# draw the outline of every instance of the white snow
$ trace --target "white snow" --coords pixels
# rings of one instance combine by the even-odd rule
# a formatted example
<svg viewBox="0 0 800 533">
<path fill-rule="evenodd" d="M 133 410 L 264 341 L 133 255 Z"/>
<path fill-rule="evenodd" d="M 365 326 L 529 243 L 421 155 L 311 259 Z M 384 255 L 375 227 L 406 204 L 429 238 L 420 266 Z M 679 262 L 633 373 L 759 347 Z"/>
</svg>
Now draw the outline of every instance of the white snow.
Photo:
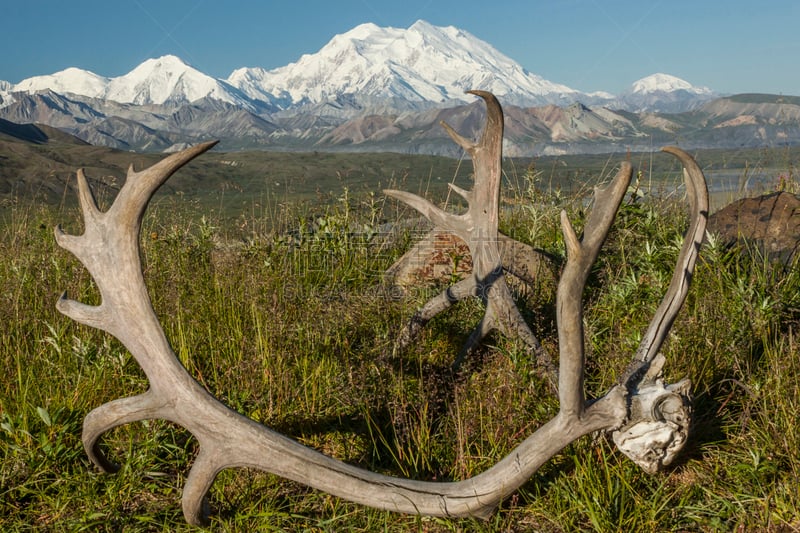
<svg viewBox="0 0 800 533">
<path fill-rule="evenodd" d="M 148 59 L 127 74 L 110 80 L 105 90 L 104 98 L 118 102 L 140 104 L 162 104 L 170 102 L 191 102 L 206 97 L 233 103 L 238 99 L 219 81 L 189 66 L 176 56 L 168 55 L 156 59 Z"/>
<path fill-rule="evenodd" d="M 105 87 L 108 83 L 108 79 L 86 70 L 71 67 L 50 75 L 38 76 L 26 79 L 13 86 L 13 91 L 31 93 L 48 90 L 61 94 L 74 94 L 91 97 L 97 97 L 101 96 Z"/>
<path fill-rule="evenodd" d="M 12 104 L 15 100 L 10 93 L 10 91 L 13 87 L 11 83 L 0 79 L 0 109 L 7 106 Z"/>
<path fill-rule="evenodd" d="M 521 66 L 483 41 L 456 27 L 438 27 L 423 21 L 418 21 L 407 29 L 383 28 L 370 23 L 360 25 L 343 34 L 337 35 L 317 53 L 304 55 L 296 62 L 270 71 L 259 68 L 244 68 L 234 71 L 227 81 L 252 97 L 287 99 L 291 104 L 305 101 L 318 102 L 337 94 L 356 94 L 382 98 L 398 98 L 421 102 L 473 101 L 473 97 L 463 94 L 468 89 L 490 90 L 499 96 L 509 96 L 520 102 L 559 100 L 566 95 L 578 95 L 577 91 L 526 72 Z"/>
<path fill-rule="evenodd" d="M 688 82 L 680 78 L 670 75 L 662 73 L 656 73 L 636 81 L 631 86 L 630 92 L 634 94 L 650 94 L 660 92 L 673 92 L 681 90 L 700 95 L 709 95 L 713 92 L 706 87 L 695 87 Z"/>
<path fill-rule="evenodd" d="M 191 67 L 176 56 L 168 55 L 159 58 L 147 60 L 125 75 L 113 78 L 106 78 L 85 70 L 69 68 L 51 75 L 31 77 L 7 88 L 6 92 L 22 92 L 33 93 L 46 90 L 51 90 L 60 94 L 70 94 L 116 101 L 121 103 L 146 104 L 162 104 L 170 102 L 191 102 L 205 97 L 209 97 L 232 103 L 243 103 L 238 91 L 221 80 L 217 80 Z"/>
</svg>

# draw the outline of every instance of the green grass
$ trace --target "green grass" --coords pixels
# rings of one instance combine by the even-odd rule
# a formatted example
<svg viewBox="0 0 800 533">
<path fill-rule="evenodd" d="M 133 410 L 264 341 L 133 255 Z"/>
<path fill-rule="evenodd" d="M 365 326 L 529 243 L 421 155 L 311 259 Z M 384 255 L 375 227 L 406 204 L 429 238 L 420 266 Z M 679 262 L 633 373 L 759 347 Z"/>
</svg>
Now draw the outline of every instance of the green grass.
<svg viewBox="0 0 800 533">
<path fill-rule="evenodd" d="M 146 218 L 142 241 L 146 278 L 155 307 L 178 356 L 195 378 L 233 409 L 337 458 L 383 473 L 429 480 L 461 479 L 487 469 L 556 412 L 558 404 L 535 375 L 527 353 L 513 340 L 494 335 L 455 381 L 447 369 L 481 310 L 466 301 L 433 320 L 408 352 L 392 356 L 393 341 L 404 323 L 434 289 L 421 288 L 402 301 L 381 287 L 381 274 L 419 237 L 412 229 L 386 233 L 383 223 L 396 221 L 404 213 L 379 197 L 347 192 L 329 205 L 310 207 L 281 204 L 268 212 L 252 210 L 235 219 L 197 217 L 195 203 L 157 203 Z M 800 528 L 800 431 L 796 422 L 800 406 L 800 267 L 773 265 L 747 250 L 727 249 L 714 240 L 702 251 L 688 299 L 664 350 L 669 380 L 692 379 L 696 422 L 689 445 L 678 464 L 656 476 L 644 474 L 602 437 L 580 439 L 545 465 L 486 522 L 469 519 L 432 519 L 367 509 L 271 475 L 243 469 L 223 471 L 211 491 L 213 531 L 576 531 L 790 531 Z M 180 511 L 180 491 L 197 446 L 187 431 L 162 421 L 134 424 L 111 431 L 104 441 L 123 469 L 115 475 L 100 474 L 88 461 L 79 441 L 83 416 L 100 403 L 146 390 L 147 382 L 133 359 L 116 340 L 57 314 L 53 304 L 64 289 L 80 301 L 95 302 L 98 295 L 85 269 L 53 242 L 52 227 L 61 222 L 70 232 L 80 232 L 81 220 L 74 210 L 3 205 L 0 243 L 0 435 L 0 531 L 188 531 Z M 589 341 L 587 379 L 590 395 L 603 394 L 627 364 L 667 285 L 685 223 L 682 204 L 646 197 L 623 207 L 586 290 L 586 322 Z M 564 207 L 579 227 L 585 214 L 584 203 L 533 180 L 510 191 L 519 207 L 504 214 L 503 231 L 564 258 L 557 213 Z M 555 352 L 554 290 L 519 294 L 519 304 L 545 345 Z"/>
</svg>

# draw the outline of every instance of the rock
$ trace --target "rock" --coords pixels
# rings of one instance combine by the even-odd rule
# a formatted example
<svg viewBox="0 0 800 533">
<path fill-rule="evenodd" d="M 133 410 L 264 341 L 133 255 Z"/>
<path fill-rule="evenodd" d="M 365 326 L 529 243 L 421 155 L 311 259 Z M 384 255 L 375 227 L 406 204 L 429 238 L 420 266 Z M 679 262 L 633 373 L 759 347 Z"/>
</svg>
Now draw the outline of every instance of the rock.
<svg viewBox="0 0 800 533">
<path fill-rule="evenodd" d="M 724 243 L 731 245 L 739 243 L 745 243 L 755 246 L 770 259 L 788 263 L 794 258 L 800 249 L 800 197 L 786 192 L 775 192 L 767 195 L 739 200 L 723 208 L 709 217 L 708 231 L 718 235 Z"/>
</svg>

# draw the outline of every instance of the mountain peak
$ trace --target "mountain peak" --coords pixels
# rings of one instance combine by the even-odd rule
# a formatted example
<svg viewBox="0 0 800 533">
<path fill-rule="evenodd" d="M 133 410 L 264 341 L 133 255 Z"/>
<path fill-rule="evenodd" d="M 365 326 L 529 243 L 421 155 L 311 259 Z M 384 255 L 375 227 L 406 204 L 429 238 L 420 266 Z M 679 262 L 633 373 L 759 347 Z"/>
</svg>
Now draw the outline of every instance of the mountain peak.
<svg viewBox="0 0 800 533">
<path fill-rule="evenodd" d="M 413 23 L 409 28 L 409 30 L 426 31 L 436 28 L 436 27 L 426 21 L 422 19 L 419 19 Z"/>
<path fill-rule="evenodd" d="M 202 98 L 210 97 L 230 103 L 240 101 L 240 98 L 232 87 L 195 69 L 180 58 L 173 55 L 166 55 L 158 58 L 146 60 L 125 75 L 112 79 L 106 89 L 105 97 L 118 102 L 138 104 L 170 104 L 196 101 Z"/>
<path fill-rule="evenodd" d="M 416 33 L 438 35 L 445 34 L 449 36 L 458 35 L 470 35 L 465 32 L 453 26 L 436 26 L 424 20 L 419 19 L 410 26 L 406 31 Z"/>
<path fill-rule="evenodd" d="M 681 90 L 691 93 L 701 95 L 711 95 L 711 90 L 705 87 L 696 87 L 684 80 L 675 76 L 662 73 L 656 73 L 638 80 L 631 85 L 630 94 L 650 94 L 660 92 L 665 93 L 669 93 Z"/>
<path fill-rule="evenodd" d="M 63 94 L 77 94 L 92 97 L 101 96 L 104 88 L 108 82 L 108 78 L 103 77 L 86 70 L 70 67 L 53 74 L 32 77 L 24 80 L 12 88 L 16 91 L 33 93 L 48 90 Z"/>
<path fill-rule="evenodd" d="M 135 68 L 129 74 L 138 71 L 167 70 L 178 71 L 191 69 L 195 70 L 178 56 L 168 54 L 160 57 L 147 59 Z"/>
<path fill-rule="evenodd" d="M 381 31 L 383 29 L 377 25 L 371 22 L 367 22 L 358 25 L 346 32 L 342 34 L 336 35 L 339 36 L 353 38 L 357 38 Z"/>
<path fill-rule="evenodd" d="M 403 102 L 408 106 L 437 106 L 445 103 L 473 101 L 463 93 L 470 89 L 481 89 L 493 92 L 507 103 L 519 105 L 534 105 L 572 100 L 580 93 L 568 87 L 552 83 L 527 72 L 518 64 L 485 42 L 455 27 L 439 27 L 419 19 L 407 29 L 380 27 L 372 23 L 362 24 L 345 33 L 336 35 L 318 53 L 305 55 L 295 63 L 270 71 L 259 69 L 239 69 L 227 81 L 251 97 L 270 97 L 275 105 L 288 106 L 303 103 L 321 103 L 336 97 L 349 96 L 364 105 L 376 100 Z"/>
</svg>

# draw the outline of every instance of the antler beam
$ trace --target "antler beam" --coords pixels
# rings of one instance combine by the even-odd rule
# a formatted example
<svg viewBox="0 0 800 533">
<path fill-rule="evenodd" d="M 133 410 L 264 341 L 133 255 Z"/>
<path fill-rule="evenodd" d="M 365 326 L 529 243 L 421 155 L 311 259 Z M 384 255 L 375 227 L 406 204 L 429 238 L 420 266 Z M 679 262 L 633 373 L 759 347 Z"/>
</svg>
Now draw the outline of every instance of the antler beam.
<svg viewBox="0 0 800 533">
<path fill-rule="evenodd" d="M 84 419 L 83 444 L 91 460 L 104 471 L 115 472 L 119 467 L 104 455 L 98 443 L 103 433 L 117 426 L 139 420 L 162 418 L 187 428 L 199 442 L 199 452 L 187 478 L 182 497 L 183 512 L 188 523 L 207 523 L 206 495 L 221 469 L 251 466 L 365 505 L 406 513 L 445 516 L 488 516 L 501 500 L 528 480 L 543 463 L 579 437 L 600 430 L 617 430 L 613 437 L 646 466 L 665 464 L 681 443 L 680 432 L 685 425 L 684 388 L 663 385 L 657 377 L 664 359 L 656 355 L 678 308 L 684 300 L 705 225 L 707 198 L 702 174 L 687 154 L 671 149 L 687 166 L 687 188 L 692 196 L 692 227 L 678 261 L 679 270 L 654 321 L 642 355 L 637 355 L 631 371 L 605 395 L 590 404 L 583 397 L 583 333 L 580 325 L 581 295 L 588 267 L 595 258 L 613 220 L 620 194 L 631 174 L 625 165 L 609 188 L 596 193 L 596 205 L 580 240 L 563 214 L 562 219 L 568 247 L 568 263 L 558 291 L 559 327 L 565 329 L 561 339 L 560 411 L 496 465 L 477 476 L 462 481 L 440 483 L 393 478 L 361 469 L 316 452 L 228 408 L 203 388 L 180 363 L 166 337 L 149 299 L 141 268 L 139 238 L 143 213 L 154 192 L 181 166 L 215 145 L 208 142 L 172 155 L 142 172 L 129 171 L 125 184 L 108 211 L 100 212 L 83 172 L 78 172 L 79 198 L 85 221 L 85 233 L 76 237 L 56 228 L 57 243 L 75 255 L 88 269 L 100 290 L 101 304 L 92 307 L 61 296 L 57 309 L 75 321 L 103 330 L 118 338 L 142 367 L 151 386 L 144 394 L 112 401 L 93 409 Z"/>
</svg>

